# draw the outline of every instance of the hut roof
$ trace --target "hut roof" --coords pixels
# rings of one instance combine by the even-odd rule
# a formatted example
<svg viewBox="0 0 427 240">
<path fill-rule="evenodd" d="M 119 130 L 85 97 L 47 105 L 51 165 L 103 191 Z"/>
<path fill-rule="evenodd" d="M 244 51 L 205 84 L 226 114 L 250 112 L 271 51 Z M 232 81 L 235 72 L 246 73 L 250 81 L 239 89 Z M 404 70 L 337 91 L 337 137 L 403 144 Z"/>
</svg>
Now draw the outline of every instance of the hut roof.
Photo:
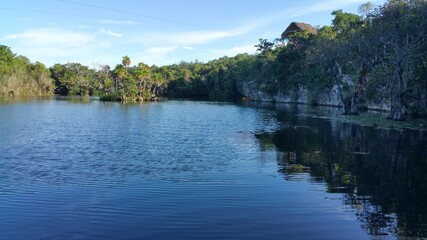
<svg viewBox="0 0 427 240">
<path fill-rule="evenodd" d="M 298 22 L 292 22 L 286 29 L 282 34 L 281 37 L 283 39 L 288 38 L 293 34 L 300 31 L 307 31 L 312 34 L 316 35 L 317 33 L 317 29 L 316 29 L 309 24 Z"/>
</svg>

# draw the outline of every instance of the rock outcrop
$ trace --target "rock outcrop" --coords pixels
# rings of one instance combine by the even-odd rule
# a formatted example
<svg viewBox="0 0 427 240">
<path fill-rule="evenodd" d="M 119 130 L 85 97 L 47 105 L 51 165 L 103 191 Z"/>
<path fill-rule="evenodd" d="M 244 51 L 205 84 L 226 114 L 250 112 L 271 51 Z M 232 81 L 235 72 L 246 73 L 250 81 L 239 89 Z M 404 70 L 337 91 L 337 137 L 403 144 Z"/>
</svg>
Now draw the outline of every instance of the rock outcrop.
<svg viewBox="0 0 427 240">
<path fill-rule="evenodd" d="M 332 88 L 326 88 L 319 93 L 316 94 L 316 96 L 312 96 L 312 93 L 305 86 L 301 85 L 286 92 L 280 92 L 280 91 L 276 94 L 272 95 L 260 90 L 254 84 L 248 83 L 243 84 L 241 95 L 253 100 L 257 101 L 276 102 L 286 103 L 309 104 L 314 104 L 328 106 L 341 107 L 343 104 L 339 95 L 339 87 L 336 85 L 332 86 Z M 367 102 L 365 107 L 371 110 L 384 111 L 389 111 L 390 107 L 389 103 L 379 101 L 375 102 Z M 350 93 L 344 93 L 345 97 Z"/>
</svg>

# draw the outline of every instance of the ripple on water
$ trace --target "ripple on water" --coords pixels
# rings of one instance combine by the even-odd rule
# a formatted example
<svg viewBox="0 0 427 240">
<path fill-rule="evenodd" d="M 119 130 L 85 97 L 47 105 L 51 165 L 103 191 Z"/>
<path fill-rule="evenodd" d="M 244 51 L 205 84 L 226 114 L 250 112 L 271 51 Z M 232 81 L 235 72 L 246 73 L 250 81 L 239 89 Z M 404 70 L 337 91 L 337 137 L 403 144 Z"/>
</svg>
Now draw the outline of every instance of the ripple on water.
<svg viewBox="0 0 427 240">
<path fill-rule="evenodd" d="M 295 159 L 283 159 L 287 151 L 292 152 L 288 156 L 296 156 L 291 148 L 302 140 L 296 134 L 291 141 L 285 142 L 288 133 L 313 134 L 307 141 L 319 137 L 309 129 L 292 128 L 292 116 L 279 120 L 282 115 L 274 111 L 228 104 L 174 101 L 139 105 L 106 104 L 92 101 L 82 104 L 51 100 L 42 103 L 31 102 L 2 106 L 0 113 L 0 231 L 5 239 L 139 239 L 143 238 L 208 239 L 236 238 L 241 239 L 281 239 L 285 236 L 294 239 L 316 238 L 321 239 L 366 239 L 370 236 L 361 228 L 353 207 L 343 206 L 343 194 L 329 193 L 323 177 L 314 175 L 310 170 L 287 171 Z M 319 162 L 324 155 L 317 155 L 310 156 L 312 162 Z M 283 145 L 272 145 L 273 140 L 283 140 Z M 370 202 L 369 195 L 357 202 Z M 310 126 L 310 121 L 298 124 Z M 299 147 L 306 146 L 304 141 Z M 317 131 L 323 129 L 316 126 Z"/>
</svg>

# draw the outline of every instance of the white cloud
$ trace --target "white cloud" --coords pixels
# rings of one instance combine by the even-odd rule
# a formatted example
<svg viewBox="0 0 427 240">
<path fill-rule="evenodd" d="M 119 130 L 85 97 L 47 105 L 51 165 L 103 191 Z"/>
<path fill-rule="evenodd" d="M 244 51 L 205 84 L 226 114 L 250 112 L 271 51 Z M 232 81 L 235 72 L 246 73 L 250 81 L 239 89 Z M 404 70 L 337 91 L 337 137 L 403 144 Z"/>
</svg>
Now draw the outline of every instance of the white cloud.
<svg viewBox="0 0 427 240">
<path fill-rule="evenodd" d="M 28 22 L 32 22 L 36 21 L 36 19 L 31 17 L 28 17 L 21 19 L 21 21 Z"/>
<path fill-rule="evenodd" d="M 169 44 L 176 45 L 182 47 L 192 47 L 196 45 L 201 45 L 211 43 L 223 39 L 227 38 L 240 36 L 245 34 L 253 30 L 257 26 L 251 24 L 228 30 L 209 30 L 199 31 L 177 32 L 173 33 L 167 32 L 154 32 L 148 33 L 135 37 L 132 41 L 133 43 L 137 43 L 145 45 L 162 44 Z"/>
<path fill-rule="evenodd" d="M 192 32 L 179 32 L 175 33 L 163 32 L 153 32 L 140 35 L 134 38 L 132 42 L 144 45 L 163 44 L 170 44 L 182 46 L 200 45 L 212 42 L 222 38 L 228 37 L 232 35 L 231 33 L 224 31 L 194 31 Z"/>
<path fill-rule="evenodd" d="M 239 53 L 249 52 L 250 53 L 255 52 L 252 44 L 247 46 L 212 50 L 209 44 L 228 39 L 242 36 L 254 30 L 259 25 L 255 24 L 244 24 L 242 26 L 226 30 L 206 30 L 196 31 L 174 32 L 150 32 L 133 37 L 129 42 L 133 44 L 139 44 L 148 49 L 136 55 L 136 59 L 149 64 L 158 64 L 162 65 L 175 63 L 181 60 L 193 60 L 195 59 L 210 60 L 216 57 L 221 57 L 225 55 L 233 56 Z M 189 51 L 200 45 L 204 45 L 204 48 L 197 48 L 202 52 Z M 183 50 L 183 52 L 175 53 L 171 53 L 176 50 Z"/>
<path fill-rule="evenodd" d="M 37 29 L 29 30 L 25 32 L 16 34 L 10 34 L 3 38 L 6 40 L 12 40 L 17 41 L 20 45 L 25 46 L 54 46 L 75 47 L 86 44 L 94 40 L 94 36 L 84 33 L 75 32 L 63 30 L 56 28 L 43 28 Z"/>
<path fill-rule="evenodd" d="M 310 5 L 305 5 L 300 7 L 288 8 L 276 12 L 268 15 L 269 16 L 264 16 L 252 19 L 253 26 L 252 24 L 253 29 L 263 27 L 275 22 L 279 22 L 284 20 L 293 18 L 303 16 L 324 12 L 331 12 L 334 10 L 345 8 L 357 4 L 361 4 L 366 3 L 367 0 L 345 0 L 347 1 L 339 0 L 330 0 L 326 1 L 320 1 L 319 3 L 315 3 Z M 374 3 L 376 2 L 380 2 L 383 0 L 370 0 Z"/>
<path fill-rule="evenodd" d="M 330 0 L 307 6 L 286 9 L 272 14 L 254 19 L 241 26 L 235 28 L 222 30 L 208 30 L 198 31 L 176 32 L 153 32 L 140 35 L 135 37 L 131 42 L 144 45 L 145 46 L 151 46 L 159 44 L 171 44 L 188 49 L 188 47 L 192 48 L 197 45 L 202 45 L 233 37 L 243 36 L 256 30 L 266 26 L 274 22 L 282 21 L 290 18 L 338 9 L 354 4 L 367 2 L 364 0 L 349 0 L 345 1 L 339 0 Z"/>
<path fill-rule="evenodd" d="M 139 24 L 138 22 L 125 20 L 118 20 L 106 19 L 108 20 L 103 20 L 99 22 L 102 24 L 107 24 L 124 25 L 134 25 Z"/>
<path fill-rule="evenodd" d="M 25 31 L 21 33 L 13 34 L 8 35 L 0 39 L 13 49 L 19 54 L 22 54 L 28 57 L 34 61 L 40 61 L 49 66 L 58 63 L 64 63 L 72 61 L 84 64 L 89 64 L 97 58 L 99 57 L 99 52 L 110 47 L 111 43 L 104 40 L 99 40 L 95 38 L 95 35 L 86 33 L 66 30 L 55 28 L 42 28 L 40 29 L 34 29 Z"/>
<path fill-rule="evenodd" d="M 198 45 L 202 45 L 233 37 L 243 36 L 256 30 L 275 22 L 282 21 L 293 17 L 313 14 L 321 12 L 330 11 L 358 3 L 362 4 L 367 0 L 349 0 L 345 1 L 339 0 L 330 0 L 302 7 L 290 8 L 265 16 L 254 19 L 241 26 L 232 29 L 216 30 L 191 31 L 183 32 L 153 32 L 140 35 L 135 37 L 131 42 L 144 45 L 145 46 L 151 46 L 159 44 L 162 45 L 167 43 L 188 49 Z"/>
<path fill-rule="evenodd" d="M 41 61 L 47 65 L 59 62 L 77 61 L 87 65 L 100 60 L 112 64 L 119 62 L 122 56 L 130 54 L 133 59 L 153 64 L 169 64 L 184 60 L 198 59 L 205 61 L 224 56 L 233 56 L 240 53 L 255 53 L 254 43 L 245 45 L 250 39 L 255 40 L 265 35 L 272 36 L 280 34 L 283 29 L 276 30 L 284 26 L 277 25 L 287 25 L 291 19 L 300 16 L 307 16 L 303 19 L 308 19 L 310 15 L 322 14 L 337 9 L 346 9 L 366 2 L 366 0 L 327 0 L 323 1 L 316 1 L 312 4 L 301 7 L 280 9 L 270 14 L 253 18 L 248 22 L 243 22 L 240 26 L 221 29 L 210 29 L 195 31 L 158 31 L 137 33 L 134 26 L 132 32 L 126 32 L 126 25 L 140 24 L 135 21 L 107 19 L 98 21 L 93 25 L 74 25 L 66 30 L 61 26 L 53 26 L 23 31 L 0 38 L 1 43 L 8 45 L 19 54 L 27 55 L 31 59 Z M 21 21 L 33 21 L 34 19 L 28 18 Z M 384 0 L 370 0 L 374 3 Z M 100 24 L 105 24 L 100 27 L 94 27 Z M 116 27 L 124 27 L 118 31 Z M 238 45 L 243 43 L 243 47 Z M 122 37 L 125 33 L 126 38 Z"/>
<path fill-rule="evenodd" d="M 174 46 L 170 47 L 155 47 L 147 49 L 146 51 L 148 54 L 165 55 L 172 51 L 173 51 L 178 48 Z"/>
<path fill-rule="evenodd" d="M 174 51 L 178 49 L 178 47 L 176 46 L 171 46 L 167 47 L 155 47 L 149 48 L 133 57 L 132 58 L 136 59 L 141 62 L 143 62 L 147 64 L 160 64 L 160 65 L 172 63 L 171 59 L 169 55 Z"/>
<path fill-rule="evenodd" d="M 181 45 L 197 45 L 204 44 L 216 41 L 220 39 L 226 38 L 228 37 L 235 36 L 235 33 L 228 31 L 199 31 L 195 32 L 187 32 L 171 34 L 168 34 L 167 39 L 172 42 Z"/>
<path fill-rule="evenodd" d="M 366 0 L 348 0 L 344 1 L 340 0 L 331 0 L 327 1 L 302 7 L 296 8 L 292 11 L 294 13 L 290 15 L 287 16 L 294 17 L 312 14 L 320 12 L 331 11 L 343 8 L 350 5 L 359 3 L 360 4 L 366 3 Z"/>
<path fill-rule="evenodd" d="M 245 53 L 251 54 L 256 52 L 256 50 L 254 46 L 254 44 L 246 44 L 248 45 L 239 46 L 231 48 L 223 49 L 216 49 L 210 50 L 210 56 L 209 56 L 211 59 L 226 56 L 232 57 L 238 54 Z"/>
<path fill-rule="evenodd" d="M 109 35 L 115 37 L 122 37 L 122 34 L 120 33 L 114 32 L 110 30 L 108 30 L 101 28 L 99 31 L 100 34 L 104 34 Z"/>
</svg>

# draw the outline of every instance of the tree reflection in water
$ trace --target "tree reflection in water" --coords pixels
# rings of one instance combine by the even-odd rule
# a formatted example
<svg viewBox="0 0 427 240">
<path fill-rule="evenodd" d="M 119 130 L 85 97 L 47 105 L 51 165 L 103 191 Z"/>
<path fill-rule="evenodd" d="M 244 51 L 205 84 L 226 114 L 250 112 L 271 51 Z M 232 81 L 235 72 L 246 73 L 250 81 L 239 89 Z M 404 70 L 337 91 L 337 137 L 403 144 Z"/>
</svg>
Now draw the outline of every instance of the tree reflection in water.
<svg viewBox="0 0 427 240">
<path fill-rule="evenodd" d="M 297 115 L 309 111 L 304 107 L 284 105 L 271 106 L 263 107 L 277 110 L 276 117 L 281 127 L 273 131 L 263 131 L 255 133 L 262 149 L 267 150 L 275 149 L 277 153 L 277 159 L 279 170 L 287 180 L 292 180 L 297 175 L 303 173 L 309 173 L 310 181 L 325 182 L 329 193 L 343 193 L 343 203 L 353 208 L 364 229 L 372 236 L 388 235 L 418 237 L 427 237 L 427 131 L 387 129 L 382 129 L 371 127 L 365 127 L 333 120 L 328 120 Z M 260 106 L 254 103 L 255 108 Z"/>
</svg>

